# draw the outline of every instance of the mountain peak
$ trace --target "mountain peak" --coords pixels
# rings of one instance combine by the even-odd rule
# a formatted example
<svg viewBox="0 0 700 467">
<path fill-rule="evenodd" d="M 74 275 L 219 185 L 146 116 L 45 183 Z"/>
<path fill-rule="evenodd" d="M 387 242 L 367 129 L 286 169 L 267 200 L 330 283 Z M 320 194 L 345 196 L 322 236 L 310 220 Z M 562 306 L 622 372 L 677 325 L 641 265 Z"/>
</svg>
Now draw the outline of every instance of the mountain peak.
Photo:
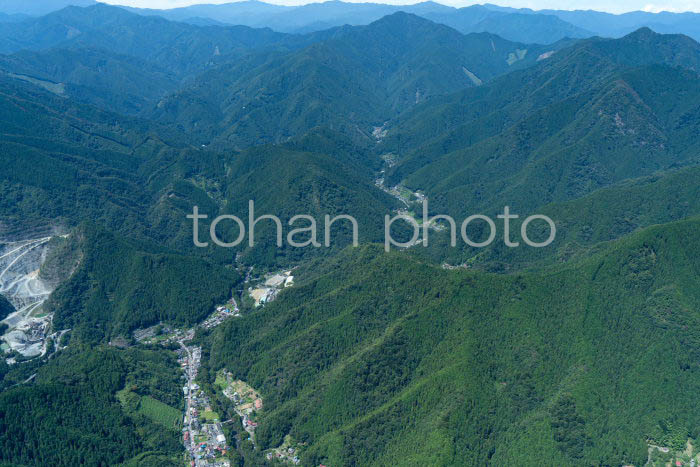
<svg viewBox="0 0 700 467">
<path fill-rule="evenodd" d="M 405 41 L 409 37 L 419 36 L 433 29 L 443 28 L 447 29 L 445 26 L 436 24 L 429 20 L 411 13 L 402 11 L 398 11 L 385 16 L 373 22 L 366 26 L 361 26 L 355 31 L 359 33 L 363 29 L 370 31 L 374 31 L 375 34 L 387 34 L 397 37 L 402 37 Z M 415 37 L 416 41 L 419 38 Z"/>
<path fill-rule="evenodd" d="M 385 16 L 374 22 L 375 23 L 379 23 L 383 21 L 392 22 L 402 21 L 403 22 L 412 21 L 418 23 L 428 23 L 432 22 L 428 20 L 411 13 L 403 11 L 397 11 L 393 13 Z"/>
<path fill-rule="evenodd" d="M 647 40 L 654 37 L 661 36 L 648 27 L 644 26 L 625 36 L 626 38 L 635 39 Z"/>
<path fill-rule="evenodd" d="M 700 44 L 688 36 L 677 34 L 660 34 L 647 27 L 643 27 L 619 39 L 593 39 L 582 43 L 580 47 L 592 47 L 619 65 L 628 66 L 643 66 L 653 64 L 664 64 L 670 66 L 677 66 L 694 70 L 700 69 Z"/>
<path fill-rule="evenodd" d="M 404 30 L 415 30 L 419 28 L 431 27 L 443 29 L 448 29 L 457 32 L 451 28 L 414 14 L 402 11 L 398 11 L 385 16 L 375 21 L 368 26 L 371 27 L 380 27 L 392 29 L 397 28 Z"/>
</svg>

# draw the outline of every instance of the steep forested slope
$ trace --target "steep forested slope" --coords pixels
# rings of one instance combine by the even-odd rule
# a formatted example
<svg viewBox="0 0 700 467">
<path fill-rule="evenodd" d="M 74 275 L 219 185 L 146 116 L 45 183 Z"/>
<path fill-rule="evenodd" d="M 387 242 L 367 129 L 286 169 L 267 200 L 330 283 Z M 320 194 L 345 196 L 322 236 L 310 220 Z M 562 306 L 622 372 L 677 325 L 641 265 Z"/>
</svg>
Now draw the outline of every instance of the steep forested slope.
<svg viewBox="0 0 700 467">
<path fill-rule="evenodd" d="M 460 151 L 449 153 L 407 178 L 405 183 L 410 187 L 428 187 L 425 192 L 435 195 L 433 202 L 454 213 L 457 209 L 488 208 L 505 203 L 521 209 L 531 209 L 549 202 L 577 198 L 598 188 L 677 166 L 698 163 L 698 143 L 692 135 L 700 129 L 695 115 L 700 109 L 700 78 L 694 73 L 653 66 L 638 69 L 612 77 L 608 82 L 588 93 L 584 93 L 530 115 L 498 135 Z"/>
<path fill-rule="evenodd" d="M 615 40 L 591 39 L 545 55 L 536 66 L 508 74 L 485 86 L 435 98 L 428 103 L 416 107 L 391 123 L 384 147 L 386 151 L 399 152 L 408 159 L 412 153 L 424 153 L 428 161 L 437 153 L 444 153 L 468 146 L 499 133 L 527 115 L 544 107 L 587 91 L 626 68 L 657 64 L 676 66 L 696 71 L 700 68 L 700 44 L 684 36 L 656 34 L 647 29 L 642 29 L 623 38 Z M 413 165 L 407 170 L 416 170 Z"/>
<path fill-rule="evenodd" d="M 376 162 L 367 148 L 354 145 L 351 140 L 327 129 L 316 129 L 302 138 L 288 142 L 285 146 L 269 146 L 238 154 L 231 152 L 220 154 L 187 145 L 184 136 L 144 121 L 126 118 L 83 105 L 9 78 L 1 83 L 0 103 L 3 139 L 0 159 L 2 200 L 0 206 L 4 222 L 71 227 L 87 219 L 128 238 L 155 243 L 172 250 L 210 257 L 229 265 L 236 252 L 211 245 L 207 248 L 195 248 L 192 239 L 192 223 L 186 217 L 196 206 L 210 218 L 201 223 L 204 240 L 212 219 L 222 213 L 234 214 L 247 221 L 248 200 L 253 199 L 258 205 L 258 214 L 277 214 L 285 222 L 295 214 L 311 214 L 322 224 L 324 215 L 353 214 L 360 223 L 361 240 L 380 240 L 383 216 L 397 206 L 396 202 L 374 185 L 371 167 Z M 316 254 L 312 251 L 279 251 L 272 247 L 275 235 L 264 235 L 259 251 L 252 256 L 267 265 L 299 260 L 298 255 Z M 333 246 L 344 247 L 351 239 L 347 234 L 334 237 Z"/>
<path fill-rule="evenodd" d="M 179 81 L 177 75 L 137 57 L 115 54 L 102 49 L 88 48 L 78 49 L 53 49 L 46 51 L 21 51 L 9 56 L 0 56 L 0 69 L 7 75 L 43 86 L 55 93 L 94 104 L 106 110 L 110 110 L 125 114 L 136 114 L 145 108 L 156 104 L 164 95 L 177 89 Z"/>
<path fill-rule="evenodd" d="M 698 320 L 698 220 L 650 228 L 605 248 L 603 252 L 573 266 L 538 274 L 497 275 L 437 269 L 396 254 L 386 255 L 371 247 L 348 252 L 333 263 L 316 268 L 314 279 L 288 291 L 254 317 L 232 322 L 216 332 L 211 349 L 212 368 L 226 367 L 261 390 L 267 405 L 257 435 L 262 447 L 278 445 L 286 433 L 311 444 L 305 455 L 305 463 L 396 465 L 456 464 L 581 465 L 643 464 L 647 457 L 646 439 L 665 444 L 679 432 L 697 436 L 695 395 L 700 384 Z"/>
<path fill-rule="evenodd" d="M 159 466 L 172 465 L 181 457 L 178 427 L 166 427 L 142 414 L 130 411 L 118 401 L 117 393 L 126 387 L 135 389 L 138 394 L 152 397 L 179 410 L 181 405 L 180 386 L 177 376 L 177 363 L 172 355 L 162 350 L 146 350 L 78 347 L 67 351 L 40 369 L 33 385 L 18 386 L 0 393 L 0 460 L 10 465 L 114 465 L 118 464 Z"/>
<path fill-rule="evenodd" d="M 58 226 L 71 226 L 87 219 L 136 238 L 151 239 L 179 248 L 191 247 L 191 239 L 185 241 L 184 230 L 191 230 L 184 216 L 195 201 L 208 196 L 191 182 L 183 182 L 195 172 L 202 178 L 220 171 L 224 161 L 210 153 L 189 147 L 182 136 L 143 121 L 130 119 L 79 104 L 17 80 L 1 79 L 0 84 L 0 131 L 2 135 L 0 157 L 0 209 L 4 223 L 47 224 Z M 186 208 L 178 206 L 177 200 L 190 199 L 184 204 Z"/>
<path fill-rule="evenodd" d="M 400 153 L 399 163 L 389 173 L 391 183 L 405 182 L 409 187 L 424 189 L 441 209 L 490 208 L 505 203 L 529 209 L 550 202 L 578 197 L 603 186 L 675 166 L 697 162 L 697 143 L 692 135 L 697 132 L 697 113 L 700 106 L 700 79 L 696 71 L 700 60 L 700 44 L 682 36 L 661 36 L 643 30 L 616 41 L 594 40 L 559 52 L 540 65 L 508 75 L 481 89 L 466 92 L 451 99 L 434 99 L 403 121 L 395 121 L 383 149 Z"/>
<path fill-rule="evenodd" d="M 618 239 L 635 231 L 656 224 L 661 224 L 700 215 L 700 187 L 698 183 L 699 167 L 689 167 L 683 169 L 667 171 L 647 177 L 625 181 L 573 200 L 539 206 L 535 211 L 551 218 L 556 226 L 556 237 L 548 248 L 508 248 L 504 242 L 502 230 L 499 226 L 494 242 L 488 248 L 471 248 L 464 244 L 458 244 L 456 248 L 449 247 L 449 234 L 448 229 L 430 232 L 430 242 L 427 248 L 414 248 L 410 250 L 411 255 L 431 262 L 464 265 L 496 272 L 505 272 L 526 269 L 542 269 L 554 264 L 577 260 L 599 251 L 602 243 Z M 550 233 L 547 225 L 543 222 L 531 224 L 528 229 L 529 238 L 535 241 L 544 241 Z M 474 241 L 484 240 L 489 235 L 485 224 L 470 225 L 469 234 Z M 517 237 L 524 219 L 523 212 L 515 212 L 522 217 L 510 221 L 512 237 Z"/>
<path fill-rule="evenodd" d="M 118 238 L 98 227 L 84 224 L 74 231 L 71 241 L 76 243 L 73 249 L 79 251 L 79 261 L 72 276 L 56 289 L 45 308 L 55 313 L 54 322 L 58 329 L 71 329 L 82 340 L 97 341 L 116 336 L 129 336 L 134 329 L 146 327 L 162 321 L 183 325 L 191 325 L 201 321 L 208 316 L 215 305 L 229 299 L 240 278 L 234 270 L 212 264 L 202 259 L 164 252 Z"/>
<path fill-rule="evenodd" d="M 230 176 L 224 181 L 225 191 L 224 195 L 228 202 L 222 212 L 237 215 L 249 227 L 249 200 L 255 201 L 255 218 L 265 214 L 273 214 L 282 220 L 284 231 L 284 242 L 281 248 L 277 247 L 274 224 L 266 221 L 256 228 L 256 247 L 252 249 L 246 247 L 250 231 L 240 248 L 245 254 L 238 259 L 249 264 L 283 265 L 297 262 L 302 258 L 320 254 L 331 253 L 352 243 L 352 229 L 346 221 L 335 224 L 331 232 L 330 247 L 293 248 L 288 245 L 286 234 L 293 228 L 309 227 L 309 221 L 296 221 L 291 227 L 288 220 L 297 215 L 312 216 L 316 223 L 316 240 L 323 245 L 325 232 L 325 216 L 352 215 L 358 222 L 358 240 L 362 242 L 383 240 L 384 216 L 399 207 L 399 202 L 376 187 L 368 170 L 349 157 L 332 158 L 328 153 L 319 151 L 318 140 L 312 139 L 294 142 L 283 146 L 263 146 L 245 151 L 236 157 L 229 168 Z M 308 234 L 296 234 L 294 241 L 301 243 L 312 239 Z M 238 227 L 232 227 L 229 234 L 231 241 L 238 236 Z M 222 238 L 226 238 L 226 225 L 221 225 Z M 341 144 L 344 138 L 336 136 L 332 141 Z"/>
<path fill-rule="evenodd" d="M 0 319 L 4 319 L 6 316 L 15 311 L 14 307 L 13 306 L 7 299 L 7 298 L 2 295 L 0 295 Z"/>
<path fill-rule="evenodd" d="M 332 31 L 323 40 L 297 51 L 259 54 L 214 69 L 202 75 L 194 84 L 164 100 L 152 114 L 158 120 L 198 134 L 204 144 L 216 139 L 241 147 L 268 142 L 283 141 L 320 125 L 340 130 L 356 138 L 371 138 L 372 126 L 380 126 L 390 117 L 430 96 L 478 85 L 508 71 L 533 63 L 546 48 L 509 42 L 487 33 L 464 36 L 452 29 L 405 13 L 397 13 L 364 27 L 345 27 Z"/>
</svg>

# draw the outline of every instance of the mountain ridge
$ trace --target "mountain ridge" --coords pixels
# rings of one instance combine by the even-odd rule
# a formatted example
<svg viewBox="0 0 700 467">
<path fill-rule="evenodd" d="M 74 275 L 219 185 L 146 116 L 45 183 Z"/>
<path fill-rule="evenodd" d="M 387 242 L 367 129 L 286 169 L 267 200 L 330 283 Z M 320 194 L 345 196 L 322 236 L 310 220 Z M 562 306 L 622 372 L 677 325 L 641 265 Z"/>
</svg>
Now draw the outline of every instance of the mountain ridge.
<svg viewBox="0 0 700 467">
<path fill-rule="evenodd" d="M 478 85 L 500 74 L 534 63 L 540 53 L 551 48 L 509 42 L 487 33 L 463 35 L 453 29 L 410 14 L 399 12 L 366 26 L 347 26 L 330 30 L 307 47 L 289 52 L 252 55 L 236 63 L 223 65 L 200 76 L 193 85 L 162 101 L 150 116 L 164 123 L 177 125 L 187 132 L 197 128 L 205 138 L 202 142 L 208 144 L 213 139 L 225 140 L 240 148 L 255 142 L 279 142 L 317 126 L 325 126 L 369 140 L 372 126 L 380 127 L 387 117 L 437 94 Z"/>
</svg>

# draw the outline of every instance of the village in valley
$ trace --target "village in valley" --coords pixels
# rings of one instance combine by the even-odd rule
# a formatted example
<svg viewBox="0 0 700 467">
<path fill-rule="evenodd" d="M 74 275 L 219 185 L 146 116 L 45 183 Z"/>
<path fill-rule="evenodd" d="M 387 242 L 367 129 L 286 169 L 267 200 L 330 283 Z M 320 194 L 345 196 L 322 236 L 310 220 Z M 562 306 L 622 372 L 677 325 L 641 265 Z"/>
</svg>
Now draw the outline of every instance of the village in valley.
<svg viewBox="0 0 700 467">
<path fill-rule="evenodd" d="M 184 447 L 188 454 L 187 465 L 194 467 L 208 466 L 213 467 L 230 467 L 230 462 L 226 456 L 228 451 L 232 448 L 223 430 L 222 421 L 217 413 L 213 411 L 209 397 L 196 382 L 201 362 L 201 347 L 187 344 L 195 337 L 195 328 L 183 330 L 164 324 L 159 324 L 145 329 L 134 331 L 134 337 L 137 342 L 145 344 L 178 345 L 177 351 L 178 361 L 184 373 L 183 396 L 185 400 L 185 410 L 182 427 L 182 439 Z M 231 317 L 240 317 L 240 310 L 234 298 L 228 304 L 216 307 L 216 311 L 199 326 L 209 330 Z"/>
<path fill-rule="evenodd" d="M 202 357 L 202 348 L 194 342 L 198 330 L 211 330 L 228 320 L 241 318 L 244 313 L 241 308 L 249 312 L 274 300 L 281 291 L 295 284 L 291 269 L 251 278 L 252 267 L 246 275 L 246 287 L 237 298 L 233 296 L 227 303 L 217 306 L 205 320 L 191 328 L 180 328 L 168 323 L 159 323 L 133 332 L 132 337 L 114 336 L 108 344 L 122 349 L 135 344 L 163 346 L 176 352 L 183 374 L 184 414 L 171 416 L 182 429 L 182 442 L 186 451 L 184 464 L 194 467 L 210 466 L 230 467 L 229 453 L 240 440 L 227 438 L 225 425 L 239 420 L 223 420 L 212 406 L 212 394 L 207 394 L 197 381 Z M 44 312 L 42 305 L 53 289 L 39 276 L 39 269 L 46 255 L 45 249 L 52 237 L 41 238 L 19 242 L 0 243 L 0 290 L 8 296 L 17 308 L 0 323 L 2 352 L 7 363 L 13 364 L 39 357 L 50 356 L 67 346 L 70 329 L 55 331 L 52 325 L 53 314 Z M 263 409 L 263 399 L 255 389 L 226 370 L 222 370 L 216 376 L 214 387 L 230 401 L 248 437 L 254 446 L 258 415 Z M 299 464 L 299 446 L 288 436 L 282 445 L 265 453 L 267 459 L 290 464 Z M 137 399 L 132 392 L 126 389 L 116 395 L 123 406 Z M 147 399 L 148 403 L 157 410 L 172 409 L 156 400 Z"/>
<path fill-rule="evenodd" d="M 224 424 L 233 423 L 235 419 L 225 420 L 213 409 L 210 395 L 205 392 L 196 381 L 201 362 L 202 348 L 191 344 L 197 327 L 209 330 L 232 318 L 240 318 L 243 314 L 236 299 L 232 298 L 228 303 L 216 307 L 213 313 L 197 326 L 188 329 L 179 329 L 163 323 L 136 331 L 132 334 L 138 343 L 177 346 L 178 361 L 183 371 L 185 408 L 182 426 L 182 441 L 187 454 L 186 465 L 193 467 L 231 467 L 227 453 L 236 447 L 236 443 L 243 440 L 228 439 L 224 430 Z M 217 372 L 213 387 L 230 401 L 250 441 L 256 448 L 255 432 L 258 425 L 259 414 L 264 410 L 264 401 L 258 391 L 249 384 L 235 377 L 233 372 L 224 369 Z M 273 301 L 281 291 L 294 285 L 293 270 L 286 270 L 251 279 L 249 271 L 246 283 L 254 283 L 240 295 L 248 308 L 257 309 Z M 700 455 L 689 440 L 684 449 L 675 450 L 649 442 L 647 466 L 680 467 L 700 467 Z M 300 465 L 301 454 L 307 444 L 296 442 L 288 433 L 280 446 L 263 452 L 264 459 L 275 464 Z M 465 266 L 443 266 L 443 268 L 465 267 Z"/>
<path fill-rule="evenodd" d="M 241 318 L 242 312 L 236 299 L 232 298 L 228 303 L 216 307 L 214 312 L 197 326 L 187 329 L 182 329 L 163 323 L 134 331 L 133 336 L 136 343 L 177 347 L 176 351 L 185 382 L 182 389 L 185 402 L 185 411 L 182 421 L 182 441 L 187 454 L 187 465 L 194 467 L 212 466 L 217 467 L 231 467 L 226 453 L 235 448 L 236 440 L 227 439 L 223 425 L 234 420 L 222 420 L 212 407 L 211 398 L 196 381 L 201 362 L 202 348 L 190 343 L 195 337 L 196 328 L 211 329 L 231 318 Z M 255 431 L 258 425 L 257 416 L 263 409 L 263 399 L 257 391 L 244 381 L 236 379 L 231 371 L 222 370 L 217 373 L 214 388 L 231 401 L 243 427 L 248 434 L 250 440 L 255 447 Z M 243 299 L 250 300 L 255 308 L 263 306 L 275 299 L 280 291 L 295 284 L 291 269 L 265 276 L 255 281 L 258 285 L 249 287 Z M 288 435 L 282 445 L 265 453 L 266 459 L 294 465 L 300 464 L 299 451 L 303 446 L 295 443 Z"/>
<path fill-rule="evenodd" d="M 222 421 L 217 413 L 212 410 L 209 398 L 195 381 L 201 359 L 201 347 L 187 347 L 181 343 L 182 347 L 178 352 L 180 363 L 185 373 L 186 381 L 183 391 L 186 402 L 186 408 L 183 423 L 183 443 L 190 456 L 190 465 L 194 467 L 208 466 L 221 467 L 230 467 L 230 462 L 226 457 L 227 451 L 231 448 L 223 430 Z"/>
</svg>

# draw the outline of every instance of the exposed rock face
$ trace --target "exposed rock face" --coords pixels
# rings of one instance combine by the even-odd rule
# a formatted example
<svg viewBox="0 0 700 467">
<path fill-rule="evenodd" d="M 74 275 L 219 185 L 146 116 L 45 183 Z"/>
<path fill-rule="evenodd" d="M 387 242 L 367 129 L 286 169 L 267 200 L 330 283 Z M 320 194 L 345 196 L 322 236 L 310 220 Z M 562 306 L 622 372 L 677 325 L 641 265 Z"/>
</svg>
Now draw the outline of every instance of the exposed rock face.
<svg viewBox="0 0 700 467">
<path fill-rule="evenodd" d="M 49 251 L 51 237 L 47 236 L 26 240 L 0 242 L 0 294 L 6 298 L 10 306 L 9 313 L 0 316 L 8 327 L 3 339 L 9 348 L 29 357 L 37 356 L 43 353 L 47 333 L 50 329 L 51 317 L 46 315 L 37 317 L 36 313 L 55 287 L 40 277 L 39 271 L 41 266 L 45 261 Z"/>
<path fill-rule="evenodd" d="M 45 300 L 51 292 L 49 288 L 39 276 L 39 268 L 45 259 L 48 250 L 47 245 L 51 237 L 45 237 L 36 239 L 0 244 L 0 294 L 4 295 L 14 306 L 19 311 L 25 310 L 29 307 L 34 307 Z"/>
</svg>

